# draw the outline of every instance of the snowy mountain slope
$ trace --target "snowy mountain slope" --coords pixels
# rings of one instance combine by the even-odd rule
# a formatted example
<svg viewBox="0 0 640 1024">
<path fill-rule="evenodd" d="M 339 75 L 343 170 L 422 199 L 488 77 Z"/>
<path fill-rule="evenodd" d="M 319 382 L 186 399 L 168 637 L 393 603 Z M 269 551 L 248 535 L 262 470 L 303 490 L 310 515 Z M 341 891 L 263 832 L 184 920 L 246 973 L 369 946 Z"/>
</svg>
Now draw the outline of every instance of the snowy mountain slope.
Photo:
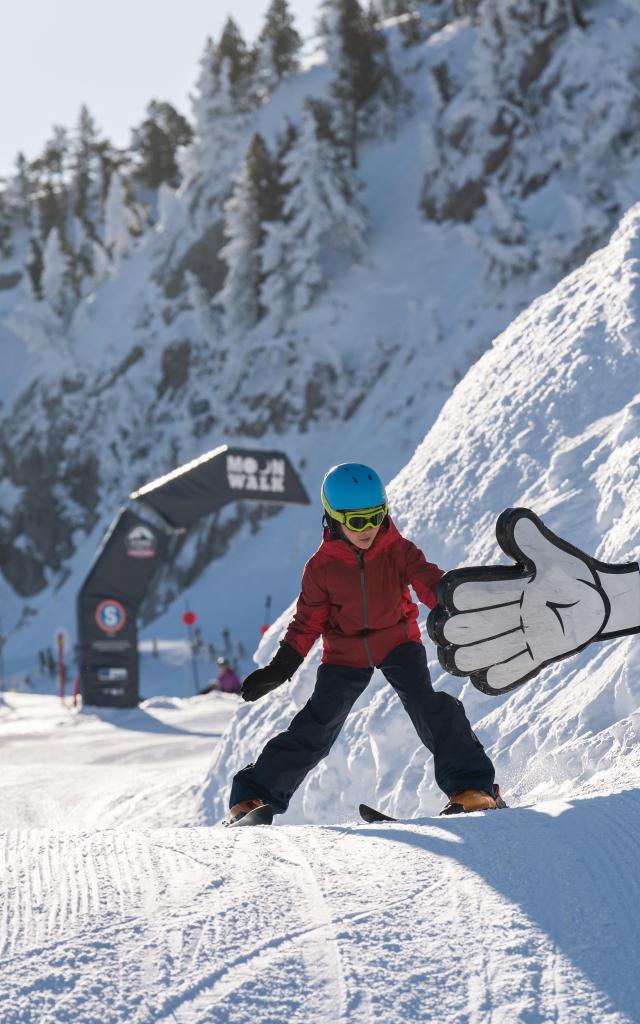
<svg viewBox="0 0 640 1024">
<path fill-rule="evenodd" d="M 205 752 L 225 718 L 224 697 L 185 701 L 151 702 L 141 709 L 70 716 L 54 698 L 9 695 L 1 717 L 3 800 L 0 812 L 0 1002 L 3 1024 L 60 1024 L 176 1022 L 180 1024 L 271 1024 L 285 1020 L 316 1024 L 438 1022 L 445 1024 L 548 1024 L 636 1024 L 640 1000 L 636 963 L 638 938 L 637 847 L 640 840 L 639 791 L 576 800 L 554 800 L 505 812 L 377 826 L 355 823 L 354 808 L 330 825 L 229 831 L 198 827 L 175 828 L 173 819 L 182 795 L 179 784 L 202 769 Z"/>
<path fill-rule="evenodd" d="M 400 528 L 443 568 L 500 561 L 494 533 L 495 519 L 506 506 L 523 505 L 533 508 L 553 530 L 600 559 L 613 563 L 634 560 L 640 550 L 640 507 L 638 503 L 640 376 L 639 312 L 640 206 L 626 216 L 609 245 L 519 316 L 459 384 L 408 465 L 389 486 L 391 510 Z M 593 647 L 552 668 L 510 695 L 496 699 L 479 694 L 469 683 L 444 674 L 436 662 L 430 666 L 437 685 L 463 698 L 469 716 L 496 763 L 497 775 L 508 798 L 519 804 L 637 785 L 639 768 L 640 687 L 637 681 L 640 650 L 637 637 Z M 397 814 L 434 813 L 442 799 L 431 778 L 431 767 L 391 689 L 378 674 L 360 699 L 330 757 L 310 776 L 292 802 L 288 820 L 332 821 L 362 799 Z M 196 799 L 202 821 L 212 821 L 222 813 L 229 780 L 234 771 L 255 758 L 267 738 L 284 727 L 311 690 L 319 656 L 316 650 L 289 686 L 236 713 Z M 285 611 L 260 650 L 260 664 L 267 660 L 291 614 Z"/>
<path fill-rule="evenodd" d="M 80 304 L 66 333 L 43 350 L 47 335 L 36 322 L 39 311 L 14 289 L 0 292 L 5 335 L 15 345 L 39 346 L 32 381 L 4 382 L 0 445 L 6 489 L 1 521 L 3 570 L 9 585 L 0 607 L 4 631 L 10 634 L 6 655 L 11 670 L 32 668 L 33 652 L 50 641 L 51 630 L 63 625 L 73 634 L 73 599 L 87 566 L 86 556 L 125 495 L 136 486 L 224 441 L 282 446 L 295 458 L 312 493 L 328 461 L 357 457 L 376 464 L 388 479 L 402 467 L 434 420 L 453 387 L 488 344 L 533 297 L 555 282 L 565 266 L 605 234 L 633 193 L 638 174 L 632 136 L 617 148 L 619 196 L 600 201 L 566 165 L 559 174 L 552 168 L 543 192 L 526 198 L 526 223 L 560 227 L 562 236 L 553 253 L 507 280 L 496 268 L 495 225 L 482 208 L 473 224 L 425 221 L 418 210 L 430 137 L 450 111 L 433 83 L 446 65 L 456 111 L 468 101 L 466 71 L 479 43 L 469 19 L 459 19 L 418 46 L 402 48 L 397 22 L 386 27 L 394 69 L 413 98 L 411 109 L 398 113 L 393 134 L 369 139 L 362 148 L 359 175 L 371 226 L 363 262 L 335 268 L 326 292 L 277 337 L 268 318 L 232 344 L 221 329 L 201 262 L 212 271 L 223 196 L 256 128 L 272 145 L 288 120 L 297 121 L 306 95 L 325 97 L 332 69 L 320 55 L 282 84 L 265 106 L 247 116 L 217 175 L 211 171 L 210 150 L 196 147 L 188 154 L 188 176 L 177 194 L 165 187 L 159 199 L 159 220 L 127 258 L 119 258 Z M 293 597 L 313 521 L 305 511 L 252 521 L 242 509 L 231 524 L 228 551 L 220 552 L 211 523 L 205 523 L 160 582 L 148 616 L 170 609 L 153 627 L 162 631 L 177 621 L 176 596 L 189 586 L 218 632 L 222 621 L 247 648 L 252 644 L 263 595 L 247 617 L 238 576 L 263 561 L 263 547 L 279 552 L 263 589 L 282 603 Z M 593 10 L 587 31 L 560 38 L 553 56 L 556 71 L 566 47 L 566 88 L 578 87 L 581 45 L 595 84 L 614 52 L 629 73 L 607 89 L 633 116 L 635 88 L 634 10 L 613 1 Z M 571 150 L 574 163 L 588 155 L 587 138 Z M 600 211 L 597 218 L 581 216 L 573 199 Z M 214 592 L 220 579 L 229 598 L 222 610 Z M 537 138 L 519 143 L 531 157 L 540 143 Z M 568 220 L 557 213 L 566 198 L 574 214 Z M 201 577 L 213 555 L 219 560 L 211 577 Z M 295 556 L 279 540 L 294 536 Z"/>
</svg>

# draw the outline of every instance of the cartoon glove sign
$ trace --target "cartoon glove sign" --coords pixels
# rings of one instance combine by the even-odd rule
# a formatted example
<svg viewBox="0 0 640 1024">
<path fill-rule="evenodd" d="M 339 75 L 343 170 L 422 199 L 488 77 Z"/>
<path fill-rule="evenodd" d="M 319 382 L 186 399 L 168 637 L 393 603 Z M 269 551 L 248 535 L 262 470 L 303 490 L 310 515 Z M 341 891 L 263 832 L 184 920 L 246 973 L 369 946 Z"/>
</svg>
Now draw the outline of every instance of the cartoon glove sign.
<svg viewBox="0 0 640 1024">
<path fill-rule="evenodd" d="M 615 565 L 599 562 L 551 532 L 533 512 L 525 508 L 506 509 L 498 518 L 495 535 L 502 550 L 517 563 L 513 566 L 462 568 L 446 573 L 438 585 L 438 603 L 427 618 L 427 631 L 437 645 L 440 664 L 453 675 L 469 676 L 473 684 L 485 694 L 500 695 L 534 677 L 543 667 L 578 652 L 592 642 L 640 632 L 640 568 L 637 562 Z"/>
</svg>

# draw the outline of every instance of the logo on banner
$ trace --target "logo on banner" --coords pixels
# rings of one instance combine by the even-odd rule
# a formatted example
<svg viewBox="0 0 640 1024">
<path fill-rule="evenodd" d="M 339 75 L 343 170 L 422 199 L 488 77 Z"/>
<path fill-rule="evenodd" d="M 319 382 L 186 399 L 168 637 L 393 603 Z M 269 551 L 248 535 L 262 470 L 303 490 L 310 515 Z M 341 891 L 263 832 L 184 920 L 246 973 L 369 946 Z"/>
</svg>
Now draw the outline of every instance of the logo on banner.
<svg viewBox="0 0 640 1024">
<path fill-rule="evenodd" d="M 156 540 L 153 531 L 144 525 L 136 525 L 126 536 L 125 540 L 126 552 L 129 557 L 140 558 L 148 558 L 156 556 Z"/>
<path fill-rule="evenodd" d="M 123 682 L 127 681 L 128 673 L 126 668 L 118 667 L 105 667 L 97 669 L 97 677 L 100 682 Z"/>
<path fill-rule="evenodd" d="M 108 599 L 103 601 L 97 606 L 95 614 L 95 619 L 98 626 L 104 633 L 113 634 L 119 632 L 124 626 L 126 622 L 126 613 L 124 607 L 119 601 L 112 599 Z"/>
<path fill-rule="evenodd" d="M 239 491 L 252 491 L 272 493 L 283 493 L 285 489 L 286 466 L 285 460 L 276 458 L 266 459 L 263 466 L 256 457 L 228 455 L 226 460 L 227 478 L 230 488 Z"/>
</svg>

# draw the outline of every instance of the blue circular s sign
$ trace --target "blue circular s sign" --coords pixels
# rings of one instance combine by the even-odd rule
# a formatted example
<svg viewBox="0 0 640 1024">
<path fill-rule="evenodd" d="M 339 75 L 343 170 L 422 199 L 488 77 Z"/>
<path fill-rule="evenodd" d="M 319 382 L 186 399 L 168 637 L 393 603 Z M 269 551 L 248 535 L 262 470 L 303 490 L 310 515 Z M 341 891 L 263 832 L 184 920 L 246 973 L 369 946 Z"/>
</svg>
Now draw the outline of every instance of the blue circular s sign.
<svg viewBox="0 0 640 1024">
<path fill-rule="evenodd" d="M 124 626 L 126 622 L 126 612 L 124 606 L 118 601 L 114 599 L 108 599 L 100 602 L 96 608 L 95 619 L 98 626 L 104 633 L 113 634 L 119 632 Z"/>
</svg>

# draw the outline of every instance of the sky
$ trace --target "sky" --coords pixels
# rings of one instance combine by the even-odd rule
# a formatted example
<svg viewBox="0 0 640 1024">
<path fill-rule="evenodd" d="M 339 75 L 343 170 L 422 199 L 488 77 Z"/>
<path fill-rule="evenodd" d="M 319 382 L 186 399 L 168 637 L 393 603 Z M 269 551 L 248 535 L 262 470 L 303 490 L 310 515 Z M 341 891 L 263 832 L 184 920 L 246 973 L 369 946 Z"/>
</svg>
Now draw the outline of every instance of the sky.
<svg viewBox="0 0 640 1024">
<path fill-rule="evenodd" d="M 185 114 L 190 114 L 189 95 L 198 76 L 198 62 L 208 35 L 217 38 L 230 11 L 248 41 L 253 41 L 259 32 L 270 0 L 110 0 L 109 4 L 89 0 L 26 0 L 14 2 L 2 14 L 4 44 L 0 69 L 0 176 L 11 173 L 19 150 L 32 160 L 41 150 L 55 124 L 74 127 L 81 104 L 86 103 L 103 133 L 120 147 L 129 143 L 131 127 L 143 119 L 146 105 L 151 99 L 168 100 Z M 319 0 L 289 0 L 299 33 L 306 37 L 313 33 Z"/>
</svg>

